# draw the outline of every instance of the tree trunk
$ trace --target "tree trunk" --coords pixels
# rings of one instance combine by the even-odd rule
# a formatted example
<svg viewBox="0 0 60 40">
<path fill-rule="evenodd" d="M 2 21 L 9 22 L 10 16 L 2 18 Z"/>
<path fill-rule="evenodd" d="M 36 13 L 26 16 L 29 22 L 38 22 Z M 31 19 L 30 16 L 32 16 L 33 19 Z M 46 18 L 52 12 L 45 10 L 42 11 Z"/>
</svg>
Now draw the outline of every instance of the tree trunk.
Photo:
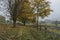
<svg viewBox="0 0 60 40">
<path fill-rule="evenodd" d="M 41 29 L 41 24 L 40 26 L 40 31 Z"/>
<path fill-rule="evenodd" d="M 38 19 L 37 21 L 37 30 L 38 28 Z"/>
<path fill-rule="evenodd" d="M 25 23 L 26 23 L 24 20 L 23 24 L 25 27 Z"/>
<path fill-rule="evenodd" d="M 16 20 L 13 20 L 13 28 L 17 27 L 16 26 Z"/>
<path fill-rule="evenodd" d="M 37 31 L 39 26 L 38 25 L 39 15 L 38 17 L 39 13 L 38 15 L 39 10 L 38 9 L 38 5 L 37 8 Z"/>
<path fill-rule="evenodd" d="M 38 29 L 38 22 L 39 18 L 38 17 L 38 12 L 37 15 L 37 31 Z"/>
</svg>

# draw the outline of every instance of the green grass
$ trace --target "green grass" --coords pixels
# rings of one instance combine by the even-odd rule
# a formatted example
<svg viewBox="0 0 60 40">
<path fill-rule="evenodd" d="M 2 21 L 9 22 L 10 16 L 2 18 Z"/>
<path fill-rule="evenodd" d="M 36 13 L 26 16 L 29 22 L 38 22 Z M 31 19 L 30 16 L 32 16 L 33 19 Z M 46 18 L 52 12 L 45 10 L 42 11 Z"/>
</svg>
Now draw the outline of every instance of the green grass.
<svg viewBox="0 0 60 40">
<path fill-rule="evenodd" d="M 49 34 L 39 30 L 37 32 L 37 29 L 32 27 L 20 26 L 15 27 L 17 28 L 11 28 L 9 25 L 8 28 L 6 25 L 2 27 L 1 25 L 0 30 L 1 31 L 3 32 L 0 32 L 0 40 L 60 40 L 60 39 L 53 36 Z"/>
<path fill-rule="evenodd" d="M 52 24 L 50 23 L 45 25 L 52 26 L 56 26 L 56 24 Z M 60 27 L 60 24 L 57 24 L 58 27 Z M 42 24 L 40 25 L 44 25 L 46 24 Z"/>
<path fill-rule="evenodd" d="M 53 32 L 57 34 L 60 34 L 60 30 L 52 29 L 48 28 L 48 31 Z"/>
</svg>

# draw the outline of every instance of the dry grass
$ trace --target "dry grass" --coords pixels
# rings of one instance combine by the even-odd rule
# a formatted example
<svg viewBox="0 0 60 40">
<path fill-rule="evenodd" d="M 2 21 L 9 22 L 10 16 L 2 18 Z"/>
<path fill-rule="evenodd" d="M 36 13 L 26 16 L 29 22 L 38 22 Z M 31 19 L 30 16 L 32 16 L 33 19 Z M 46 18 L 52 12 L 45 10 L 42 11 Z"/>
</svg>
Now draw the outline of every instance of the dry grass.
<svg viewBox="0 0 60 40">
<path fill-rule="evenodd" d="M 15 30 L 19 30 L 21 32 L 19 33 L 26 32 L 27 29 L 28 31 L 31 27 L 19 26 L 18 24 L 14 29 L 12 25 L 2 24 L 0 24 L 0 33 L 5 31 L 8 30 L 13 30 L 11 29 Z"/>
<path fill-rule="evenodd" d="M 28 39 L 24 37 L 27 36 L 26 37 L 30 38 L 30 31 L 31 27 L 19 26 L 14 27 L 16 28 L 12 28 L 12 25 L 6 25 L 2 24 L 1 26 L 0 24 L 0 36 L 1 40 L 5 40 L 6 39 L 6 40 L 11 39 L 12 38 L 15 40 L 16 37 L 18 39 L 16 40 L 20 40 L 21 37 L 21 40 L 24 39 L 22 38 Z M 8 35 L 8 38 L 9 39 L 7 39 L 6 38 L 7 38 Z M 10 35 L 10 36 L 9 37 L 9 35 Z M 19 36 L 20 36 L 20 37 L 19 38 Z M 1 37 L 2 37 L 2 38 L 1 39 Z M 32 37 L 31 36 L 31 38 L 32 38 Z M 25 35 L 25 36 L 24 36 L 24 35 Z"/>
<path fill-rule="evenodd" d="M 15 28 L 12 28 L 12 25 L 0 24 L 0 37 L 1 39 L 0 40 L 35 40 L 36 39 L 36 40 L 44 39 L 45 40 L 45 37 L 44 37 L 45 33 L 42 32 L 42 31 L 39 30 L 38 32 L 36 28 L 33 28 L 34 27 L 20 26 L 18 25 Z M 49 34 L 47 34 L 48 35 L 46 39 L 50 40 L 51 39 L 51 40 L 53 40 L 53 38 L 55 39 L 53 36 L 52 39 L 50 38 L 50 35 Z M 49 37 L 50 39 L 48 39 Z M 40 38 L 40 37 L 42 37 Z M 57 39 L 58 40 L 58 39 Z"/>
</svg>

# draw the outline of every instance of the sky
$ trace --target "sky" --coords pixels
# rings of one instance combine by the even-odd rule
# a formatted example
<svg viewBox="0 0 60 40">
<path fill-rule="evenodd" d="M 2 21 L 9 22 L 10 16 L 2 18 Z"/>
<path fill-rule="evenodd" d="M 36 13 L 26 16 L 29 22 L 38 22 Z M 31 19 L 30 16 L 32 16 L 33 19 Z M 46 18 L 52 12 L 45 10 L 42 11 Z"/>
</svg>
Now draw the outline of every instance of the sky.
<svg viewBox="0 0 60 40">
<path fill-rule="evenodd" d="M 53 11 L 48 17 L 46 17 L 43 19 L 44 21 L 45 19 L 50 19 L 50 20 L 60 20 L 60 0 L 49 0 L 51 3 L 50 4 L 51 5 L 51 8 Z M 2 15 L 5 16 L 7 20 L 6 14 L 5 14 L 7 10 L 5 10 L 7 6 L 7 4 L 6 3 L 8 2 L 6 0 L 2 2 L 2 1 L 0 0 L 0 15 Z M 3 5 L 1 6 L 1 5 Z M 2 3 L 2 4 L 1 4 Z M 4 9 L 4 10 L 3 9 Z M 2 11 L 2 12 L 1 12 Z"/>
<path fill-rule="evenodd" d="M 45 19 L 56 20 L 60 20 L 60 0 L 49 0 L 51 3 L 51 8 L 53 11 L 49 16 L 44 18 Z"/>
<path fill-rule="evenodd" d="M 7 10 L 7 2 L 8 4 L 7 0 L 0 0 L 0 15 L 4 16 L 7 20 L 8 19 L 6 13 L 8 13 Z"/>
</svg>

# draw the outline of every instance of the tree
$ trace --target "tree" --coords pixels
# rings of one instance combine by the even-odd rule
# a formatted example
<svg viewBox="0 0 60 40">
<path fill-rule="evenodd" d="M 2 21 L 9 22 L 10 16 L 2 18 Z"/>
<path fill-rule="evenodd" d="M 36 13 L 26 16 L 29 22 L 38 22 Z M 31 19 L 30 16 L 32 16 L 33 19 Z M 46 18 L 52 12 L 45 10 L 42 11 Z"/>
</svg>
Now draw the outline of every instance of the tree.
<svg viewBox="0 0 60 40">
<path fill-rule="evenodd" d="M 50 6 L 48 1 L 44 0 L 34 0 L 33 7 L 32 8 L 36 11 L 33 11 L 37 13 L 35 13 L 36 15 L 36 17 L 37 21 L 36 19 L 37 26 L 37 30 L 38 28 L 38 23 L 39 17 L 44 18 L 44 17 L 49 15 L 51 11 Z M 41 28 L 41 27 L 40 26 L 40 28 Z"/>
<path fill-rule="evenodd" d="M 32 17 L 33 20 L 34 13 L 33 15 L 32 8 L 30 6 L 29 0 L 24 0 L 22 3 L 22 5 L 21 14 L 18 15 L 18 19 L 20 22 L 21 20 L 24 25 L 25 25 L 26 22 L 31 19 L 30 17 Z"/>
<path fill-rule="evenodd" d="M 8 8 L 11 18 L 13 21 L 13 27 L 17 27 L 16 26 L 17 15 L 19 14 L 21 8 L 20 7 L 20 2 L 22 1 L 18 0 L 8 0 L 9 6 L 9 8 Z"/>
<path fill-rule="evenodd" d="M 58 25 L 58 21 L 56 19 L 55 24 L 57 27 Z"/>
</svg>

